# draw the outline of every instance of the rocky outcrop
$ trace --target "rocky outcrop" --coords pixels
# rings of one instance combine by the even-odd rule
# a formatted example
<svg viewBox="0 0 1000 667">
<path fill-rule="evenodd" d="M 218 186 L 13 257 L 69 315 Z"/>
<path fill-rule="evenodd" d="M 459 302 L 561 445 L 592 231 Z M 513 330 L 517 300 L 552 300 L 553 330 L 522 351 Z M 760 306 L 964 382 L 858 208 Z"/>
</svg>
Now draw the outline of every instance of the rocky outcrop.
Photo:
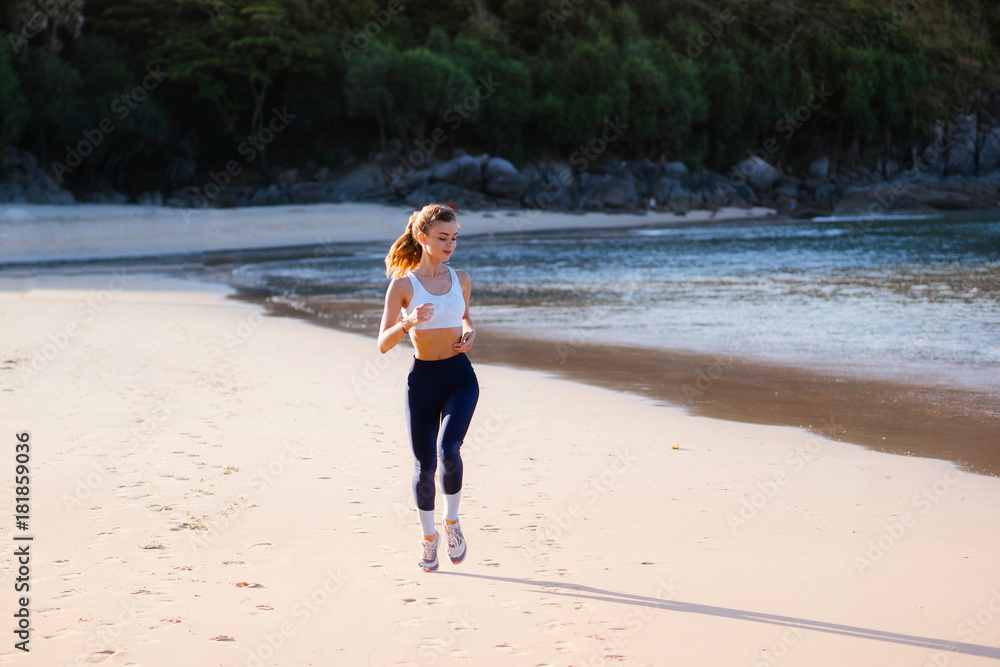
<svg viewBox="0 0 1000 667">
<path fill-rule="evenodd" d="M 733 169 L 734 177 L 744 180 L 758 190 L 766 190 L 770 189 L 779 176 L 778 170 L 758 156 L 754 155 L 738 163 Z"/>
<path fill-rule="evenodd" d="M 37 158 L 30 152 L 10 146 L 4 146 L 0 154 L 0 195 L 0 203 L 23 203 L 53 205 L 65 205 L 77 203 L 71 193 L 60 188 L 59 183 L 40 166 Z"/>
<path fill-rule="evenodd" d="M 953 210 L 991 208 L 1000 205 L 1000 173 L 989 176 L 962 178 L 945 178 L 930 176 L 915 180 L 904 175 L 890 181 L 854 187 L 846 190 L 836 204 L 835 214 L 846 216 L 878 216 L 889 212 L 908 210 Z"/>
<path fill-rule="evenodd" d="M 519 172 L 515 166 L 505 159 L 497 157 L 489 158 L 483 171 L 483 175 L 485 183 L 484 190 L 487 194 L 506 199 L 519 200 L 523 197 L 527 184 L 527 178 Z"/>
</svg>

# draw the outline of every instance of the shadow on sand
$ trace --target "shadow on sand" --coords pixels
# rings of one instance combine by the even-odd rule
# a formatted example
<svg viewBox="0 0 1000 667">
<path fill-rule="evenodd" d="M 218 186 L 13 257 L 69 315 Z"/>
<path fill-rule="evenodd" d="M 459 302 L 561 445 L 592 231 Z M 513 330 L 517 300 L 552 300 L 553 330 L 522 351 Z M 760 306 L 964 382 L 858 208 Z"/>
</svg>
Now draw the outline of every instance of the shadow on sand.
<svg viewBox="0 0 1000 667">
<path fill-rule="evenodd" d="M 547 595 L 558 595 L 639 606 L 678 612 L 693 613 L 732 619 L 799 628 L 814 631 L 962 654 L 996 659 L 1000 659 L 1000 648 L 896 633 L 813 620 L 678 601 L 611 591 L 577 584 L 485 575 L 450 571 L 438 573 L 443 575 L 491 580 L 544 588 Z"/>
</svg>

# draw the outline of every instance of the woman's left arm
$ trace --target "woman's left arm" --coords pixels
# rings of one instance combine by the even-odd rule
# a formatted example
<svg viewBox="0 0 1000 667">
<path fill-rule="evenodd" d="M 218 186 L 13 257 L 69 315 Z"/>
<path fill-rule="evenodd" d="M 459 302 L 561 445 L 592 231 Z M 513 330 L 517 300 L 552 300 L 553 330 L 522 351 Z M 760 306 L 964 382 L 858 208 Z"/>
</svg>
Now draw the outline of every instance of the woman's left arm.
<svg viewBox="0 0 1000 667">
<path fill-rule="evenodd" d="M 475 336 L 475 328 L 473 323 L 469 314 L 469 304 L 471 292 L 471 278 L 468 273 L 463 270 L 457 270 L 456 273 L 458 275 L 463 292 L 465 303 L 465 311 L 462 320 L 462 326 L 463 332 L 460 341 L 454 344 L 454 348 L 458 353 L 466 352 L 472 347 Z"/>
</svg>

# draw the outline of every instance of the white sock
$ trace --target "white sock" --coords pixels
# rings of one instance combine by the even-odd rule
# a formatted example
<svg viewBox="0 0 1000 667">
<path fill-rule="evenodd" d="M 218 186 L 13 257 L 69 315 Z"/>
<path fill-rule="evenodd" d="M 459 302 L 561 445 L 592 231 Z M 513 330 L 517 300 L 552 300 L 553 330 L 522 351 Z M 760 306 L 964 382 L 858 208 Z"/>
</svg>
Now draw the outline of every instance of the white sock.
<svg viewBox="0 0 1000 667">
<path fill-rule="evenodd" d="M 435 534 L 434 510 L 422 510 L 418 509 L 418 513 L 423 536 L 431 536 Z"/>
<path fill-rule="evenodd" d="M 456 494 L 443 494 L 445 502 L 445 508 L 444 519 L 448 521 L 454 521 L 458 519 L 458 509 L 461 497 L 461 489 Z"/>
</svg>

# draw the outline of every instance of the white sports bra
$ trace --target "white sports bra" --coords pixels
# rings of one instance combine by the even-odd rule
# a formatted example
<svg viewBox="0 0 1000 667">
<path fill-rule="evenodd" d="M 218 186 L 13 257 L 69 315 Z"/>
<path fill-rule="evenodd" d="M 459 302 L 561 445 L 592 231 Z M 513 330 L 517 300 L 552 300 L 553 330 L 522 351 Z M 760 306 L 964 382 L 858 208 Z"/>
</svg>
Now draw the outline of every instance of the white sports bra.
<svg viewBox="0 0 1000 667">
<path fill-rule="evenodd" d="M 445 294 L 437 295 L 429 293 L 411 270 L 406 273 L 414 290 L 409 309 L 404 308 L 404 312 L 408 315 L 423 303 L 431 303 L 434 310 L 432 318 L 411 328 L 420 330 L 446 328 L 461 327 L 465 309 L 465 301 L 464 296 L 457 273 L 450 266 L 447 267 L 451 277 L 451 287 Z"/>
</svg>

